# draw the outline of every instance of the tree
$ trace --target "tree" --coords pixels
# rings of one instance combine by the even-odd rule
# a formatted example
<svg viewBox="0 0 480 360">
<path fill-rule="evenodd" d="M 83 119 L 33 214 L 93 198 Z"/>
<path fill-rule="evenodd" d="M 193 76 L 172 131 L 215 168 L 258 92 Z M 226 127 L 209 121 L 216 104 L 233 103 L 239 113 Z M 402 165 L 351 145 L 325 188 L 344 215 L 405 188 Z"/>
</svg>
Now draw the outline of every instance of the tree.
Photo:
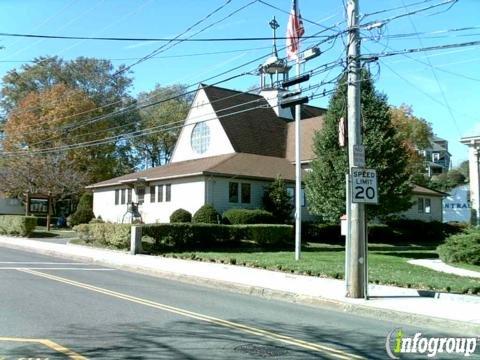
<svg viewBox="0 0 480 360">
<path fill-rule="evenodd" d="M 468 182 L 469 180 L 469 162 L 468 160 L 464 160 L 458 167 L 458 171 L 465 177 L 465 181 Z"/>
<path fill-rule="evenodd" d="M 294 207 L 292 203 L 292 200 L 288 193 L 283 178 L 277 177 L 275 181 L 270 184 L 265 193 L 263 197 L 263 205 L 265 210 L 271 213 L 279 223 L 285 223 L 291 221 L 292 212 Z"/>
<path fill-rule="evenodd" d="M 392 124 L 390 111 L 386 96 L 376 91 L 368 71 L 362 71 L 361 78 L 361 105 L 363 141 L 365 147 L 367 167 L 377 169 L 379 197 L 380 206 L 367 206 L 369 216 L 382 216 L 406 210 L 410 207 L 411 187 L 409 180 L 411 174 L 408 170 L 408 151 L 400 141 L 396 131 Z M 312 164 L 312 170 L 305 176 L 308 204 L 310 211 L 318 216 L 324 221 L 337 223 L 341 215 L 345 213 L 345 175 L 348 171 L 347 148 L 341 148 L 338 143 L 338 124 L 341 117 L 346 118 L 347 105 L 346 100 L 346 77 L 340 80 L 336 90 L 330 101 L 323 129 L 316 133 L 314 140 L 314 149 L 316 157 Z"/>
<path fill-rule="evenodd" d="M 19 70 L 15 69 L 8 72 L 3 78 L 0 102 L 3 112 L 3 127 L 5 132 L 15 127 L 14 123 L 22 123 L 22 129 L 36 135 L 42 142 L 51 135 L 53 130 L 66 129 L 60 123 L 66 124 L 62 119 L 68 118 L 67 124 L 73 127 L 85 120 L 100 115 L 109 115 L 84 127 L 92 135 L 86 136 L 84 131 L 81 137 L 78 131 L 72 133 L 66 130 L 62 137 L 65 145 L 87 140 L 100 139 L 134 130 L 138 114 L 134 112 L 116 114 L 116 111 L 128 105 L 135 105 L 135 101 L 128 93 L 132 80 L 123 72 L 118 73 L 109 60 L 94 59 L 81 57 L 69 62 L 57 57 L 41 57 L 34 59 L 33 64 L 23 65 Z M 90 159 L 99 157 L 101 161 L 84 167 L 92 175 L 92 181 L 99 181 L 131 171 L 134 167 L 129 141 L 120 137 L 114 142 L 96 151 L 92 147 Z M 20 142 L 14 145 L 18 148 L 31 147 L 33 143 L 25 144 Z M 33 129 L 29 129 L 29 121 L 36 118 Z M 63 88 L 66 92 L 67 98 L 61 93 Z M 13 136 L 8 146 L 13 146 Z M 47 142 L 42 145 L 47 147 L 52 144 Z M 41 139 L 41 132 L 46 136 Z M 123 70 L 122 65 L 117 70 Z M 92 165 L 96 170 L 91 169 Z"/>
<path fill-rule="evenodd" d="M 2 185 L 2 190 L 12 196 L 19 197 L 23 197 L 26 192 L 42 194 L 51 194 L 55 199 L 59 200 L 73 194 L 79 193 L 87 183 L 87 179 L 83 173 L 76 170 L 72 162 L 65 155 L 51 154 L 41 156 L 35 156 L 27 153 L 20 156 L 10 156 L 3 159 L 0 168 L 0 182 Z"/>
<path fill-rule="evenodd" d="M 116 70 L 109 60 L 80 57 L 70 61 L 66 61 L 56 56 L 52 57 L 36 57 L 31 64 L 22 65 L 21 70 L 11 69 L 3 78 L 3 87 L 1 91 L 1 106 L 7 114 L 17 106 L 19 102 L 32 92 L 40 92 L 48 89 L 58 84 L 63 84 L 70 88 L 80 90 L 88 96 L 98 106 L 106 106 L 111 110 L 122 106 L 131 99 L 127 92 L 133 80 L 127 76 L 126 72 L 122 72 L 123 64 Z"/>
<path fill-rule="evenodd" d="M 446 192 L 459 185 L 465 184 L 466 180 L 465 176 L 457 169 L 453 169 L 449 171 L 438 175 L 433 176 L 430 180 L 428 186 L 432 188 L 437 190 Z"/>
<path fill-rule="evenodd" d="M 139 129 L 157 128 L 154 133 L 145 136 L 134 138 L 132 142 L 140 158 L 146 162 L 145 167 L 154 167 L 162 165 L 169 161 L 183 122 L 187 115 L 192 97 L 188 95 L 183 95 L 186 91 L 186 87 L 181 85 L 176 85 L 164 87 L 157 85 L 153 91 L 141 93 L 137 96 L 140 103 L 149 103 L 166 99 L 175 98 L 168 101 L 162 102 L 157 105 L 140 110 L 140 118 Z"/>
<path fill-rule="evenodd" d="M 83 122 L 92 117 L 103 113 L 102 109 L 98 109 L 95 103 L 81 90 L 68 88 L 65 84 L 57 84 L 38 92 L 31 92 L 24 97 L 15 108 L 10 111 L 4 130 L 3 149 L 8 152 L 20 152 L 27 148 L 31 152 L 92 141 L 115 135 L 115 131 L 110 130 L 108 123 L 99 121 L 87 126 L 79 126 Z M 114 142 L 99 146 L 78 148 L 65 151 L 66 156 L 71 162 L 75 170 L 84 173 L 89 182 L 95 182 L 110 178 L 118 174 L 121 160 L 114 156 L 117 150 Z"/>
<path fill-rule="evenodd" d="M 414 116 L 412 107 L 405 104 L 403 104 L 399 107 L 390 107 L 390 112 L 392 123 L 396 130 L 396 136 L 406 151 L 408 156 L 408 170 L 415 178 L 418 183 L 422 178 L 426 170 L 423 157 L 419 154 L 418 150 L 419 150 L 431 147 L 431 140 L 433 136 L 432 126 L 424 119 Z"/>
</svg>

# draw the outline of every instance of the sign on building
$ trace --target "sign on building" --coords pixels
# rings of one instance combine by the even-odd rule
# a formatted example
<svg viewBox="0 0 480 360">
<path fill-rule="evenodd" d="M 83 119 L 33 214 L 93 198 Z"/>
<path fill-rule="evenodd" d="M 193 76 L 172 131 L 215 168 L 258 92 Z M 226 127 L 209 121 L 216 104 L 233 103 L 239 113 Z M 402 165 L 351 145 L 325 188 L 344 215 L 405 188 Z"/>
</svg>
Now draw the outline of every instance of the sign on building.
<svg viewBox="0 0 480 360">
<path fill-rule="evenodd" d="M 377 176 L 376 170 L 372 169 L 356 168 L 352 168 L 351 173 L 351 192 L 352 202 L 357 203 L 378 204 Z"/>
</svg>

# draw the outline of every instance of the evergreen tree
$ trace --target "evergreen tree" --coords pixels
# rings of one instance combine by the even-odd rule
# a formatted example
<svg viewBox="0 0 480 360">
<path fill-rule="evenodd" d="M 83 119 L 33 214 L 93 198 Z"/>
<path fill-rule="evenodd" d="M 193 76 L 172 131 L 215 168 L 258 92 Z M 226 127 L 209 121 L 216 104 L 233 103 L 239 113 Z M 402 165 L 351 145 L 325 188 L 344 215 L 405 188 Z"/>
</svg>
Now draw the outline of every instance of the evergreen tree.
<svg viewBox="0 0 480 360">
<path fill-rule="evenodd" d="M 361 110 L 363 141 L 366 155 L 366 167 L 376 169 L 378 178 L 379 205 L 368 206 L 367 210 L 370 217 L 383 216 L 406 210 L 411 206 L 410 199 L 411 195 L 410 174 L 407 167 L 408 163 L 407 150 L 396 135 L 396 131 L 392 124 L 386 96 L 376 91 L 369 73 L 362 70 L 361 95 Z M 341 117 L 347 118 L 347 92 L 346 79 L 342 78 L 337 86 L 337 90 L 331 98 L 323 129 L 315 135 L 314 146 L 316 158 L 312 163 L 312 171 L 305 177 L 309 210 L 325 221 L 337 223 L 341 215 L 345 213 L 345 175 L 348 171 L 348 147 L 340 148 L 338 140 L 338 124 Z"/>
<path fill-rule="evenodd" d="M 286 223 L 291 220 L 293 208 L 292 200 L 287 191 L 284 180 L 278 176 L 275 181 L 270 184 L 263 197 L 263 201 L 264 209 L 270 212 L 275 218 L 279 223 Z"/>
</svg>

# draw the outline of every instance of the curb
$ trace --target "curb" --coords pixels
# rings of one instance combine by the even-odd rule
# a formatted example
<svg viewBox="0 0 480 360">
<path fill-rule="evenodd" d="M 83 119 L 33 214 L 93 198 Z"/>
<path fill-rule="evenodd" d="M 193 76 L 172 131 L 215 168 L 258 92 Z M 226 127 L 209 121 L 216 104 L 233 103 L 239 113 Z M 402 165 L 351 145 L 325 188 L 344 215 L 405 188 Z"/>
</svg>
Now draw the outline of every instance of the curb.
<svg viewBox="0 0 480 360">
<path fill-rule="evenodd" d="M 272 299 L 316 307 L 326 307 L 337 311 L 341 311 L 361 316 L 400 323 L 412 326 L 420 326 L 433 329 L 445 328 L 462 336 L 469 335 L 477 336 L 480 332 L 480 324 L 446 319 L 382 308 L 347 302 L 319 296 L 300 295 L 290 292 L 242 284 L 220 280 L 182 274 L 153 269 L 149 267 L 135 266 L 126 264 L 122 265 L 115 264 L 107 259 L 99 259 L 93 258 L 88 255 L 72 254 L 67 254 L 57 250 L 32 248 L 24 244 L 15 244 L 2 242 L 0 238 L 0 246 L 12 249 L 25 251 L 38 254 L 80 261 L 87 261 L 97 264 L 123 270 L 149 275 L 196 285 L 201 285 L 214 288 L 220 288 L 227 291 L 262 297 L 268 299 Z M 92 247 L 68 243 L 67 247 L 90 248 Z M 428 292 L 425 297 L 438 298 L 434 295 L 443 293 Z M 129 254 L 119 250 L 108 250 L 123 255 Z"/>
</svg>

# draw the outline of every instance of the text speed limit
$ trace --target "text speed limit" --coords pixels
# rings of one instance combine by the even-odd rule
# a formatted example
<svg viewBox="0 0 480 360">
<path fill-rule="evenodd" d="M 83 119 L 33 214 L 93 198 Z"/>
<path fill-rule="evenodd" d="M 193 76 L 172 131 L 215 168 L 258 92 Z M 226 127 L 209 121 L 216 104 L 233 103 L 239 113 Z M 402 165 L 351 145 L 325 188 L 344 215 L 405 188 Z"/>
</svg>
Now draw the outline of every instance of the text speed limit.
<svg viewBox="0 0 480 360">
<path fill-rule="evenodd" d="M 370 169 L 352 168 L 351 177 L 352 181 L 351 186 L 351 194 L 353 203 L 361 203 L 378 204 L 377 177 L 376 170 Z"/>
</svg>

